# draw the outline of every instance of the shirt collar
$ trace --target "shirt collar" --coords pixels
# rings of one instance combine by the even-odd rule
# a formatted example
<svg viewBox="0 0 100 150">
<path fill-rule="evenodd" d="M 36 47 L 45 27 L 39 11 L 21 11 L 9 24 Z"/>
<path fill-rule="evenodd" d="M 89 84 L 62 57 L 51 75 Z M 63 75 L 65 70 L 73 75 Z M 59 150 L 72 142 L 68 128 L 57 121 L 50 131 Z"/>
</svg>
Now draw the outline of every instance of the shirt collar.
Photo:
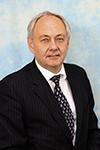
<svg viewBox="0 0 100 150">
<path fill-rule="evenodd" d="M 65 69 L 63 64 L 62 63 L 62 67 L 60 71 L 56 74 L 55 74 L 44 68 L 36 61 L 38 60 L 35 60 L 35 62 L 38 68 L 42 74 L 46 79 L 48 81 L 55 75 L 61 74 L 61 77 L 64 79 L 66 79 L 67 76 L 66 75 Z"/>
</svg>

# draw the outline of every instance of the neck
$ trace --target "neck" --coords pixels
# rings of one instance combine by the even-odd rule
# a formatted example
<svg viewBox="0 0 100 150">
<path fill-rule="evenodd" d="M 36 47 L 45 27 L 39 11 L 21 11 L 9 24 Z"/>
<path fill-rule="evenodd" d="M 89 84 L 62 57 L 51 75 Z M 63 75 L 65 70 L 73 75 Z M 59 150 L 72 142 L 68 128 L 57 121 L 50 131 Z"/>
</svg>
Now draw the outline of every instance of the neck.
<svg viewBox="0 0 100 150">
<path fill-rule="evenodd" d="M 51 72 L 55 74 L 58 74 L 56 73 L 60 72 L 61 68 L 62 68 L 62 64 L 58 66 L 48 66 L 44 65 L 44 66 L 37 62 L 39 61 L 35 60 L 36 64 L 44 68 L 45 69 L 46 69 Z"/>
<path fill-rule="evenodd" d="M 55 74 L 56 74 L 61 70 L 61 66 L 59 67 L 56 66 L 47 68 L 46 69 Z"/>
</svg>

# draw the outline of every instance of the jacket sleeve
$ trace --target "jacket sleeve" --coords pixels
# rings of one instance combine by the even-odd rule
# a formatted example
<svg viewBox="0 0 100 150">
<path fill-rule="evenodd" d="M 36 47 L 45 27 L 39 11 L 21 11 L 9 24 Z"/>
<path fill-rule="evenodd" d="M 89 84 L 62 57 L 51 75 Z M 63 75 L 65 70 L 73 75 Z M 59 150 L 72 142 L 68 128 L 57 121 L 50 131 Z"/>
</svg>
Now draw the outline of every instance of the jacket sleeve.
<svg viewBox="0 0 100 150">
<path fill-rule="evenodd" d="M 23 122 L 22 115 L 22 109 L 21 104 L 20 104 L 18 99 L 17 94 L 14 90 L 14 86 L 5 80 L 4 80 L 0 82 L 0 150 L 4 150 L 2 149 L 9 150 L 23 150 L 25 146 L 27 140 L 26 138 L 26 134 Z"/>
</svg>

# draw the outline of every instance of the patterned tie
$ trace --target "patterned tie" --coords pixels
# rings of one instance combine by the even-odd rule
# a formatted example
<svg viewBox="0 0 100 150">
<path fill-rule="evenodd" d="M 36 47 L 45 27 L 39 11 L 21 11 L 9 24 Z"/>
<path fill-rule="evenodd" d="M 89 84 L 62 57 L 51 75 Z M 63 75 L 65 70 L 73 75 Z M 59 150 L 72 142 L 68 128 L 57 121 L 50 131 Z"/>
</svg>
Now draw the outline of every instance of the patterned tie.
<svg viewBox="0 0 100 150">
<path fill-rule="evenodd" d="M 66 122 L 68 127 L 71 134 L 71 140 L 73 140 L 74 134 L 74 121 L 75 121 L 73 116 L 72 111 L 67 100 L 64 95 L 59 85 L 60 75 L 55 75 L 57 76 L 54 76 L 50 79 L 55 83 L 54 94 L 54 95 L 60 106 Z"/>
</svg>

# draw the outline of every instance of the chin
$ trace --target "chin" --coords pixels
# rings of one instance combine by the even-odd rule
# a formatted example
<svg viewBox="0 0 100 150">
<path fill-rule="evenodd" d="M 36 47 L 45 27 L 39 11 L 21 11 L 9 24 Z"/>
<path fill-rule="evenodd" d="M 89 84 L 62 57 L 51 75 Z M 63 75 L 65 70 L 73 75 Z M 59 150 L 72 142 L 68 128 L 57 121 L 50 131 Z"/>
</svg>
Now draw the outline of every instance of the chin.
<svg viewBox="0 0 100 150">
<path fill-rule="evenodd" d="M 53 67 L 57 67 L 61 66 L 61 63 L 53 63 L 48 65 L 52 67 L 55 68 Z"/>
</svg>

